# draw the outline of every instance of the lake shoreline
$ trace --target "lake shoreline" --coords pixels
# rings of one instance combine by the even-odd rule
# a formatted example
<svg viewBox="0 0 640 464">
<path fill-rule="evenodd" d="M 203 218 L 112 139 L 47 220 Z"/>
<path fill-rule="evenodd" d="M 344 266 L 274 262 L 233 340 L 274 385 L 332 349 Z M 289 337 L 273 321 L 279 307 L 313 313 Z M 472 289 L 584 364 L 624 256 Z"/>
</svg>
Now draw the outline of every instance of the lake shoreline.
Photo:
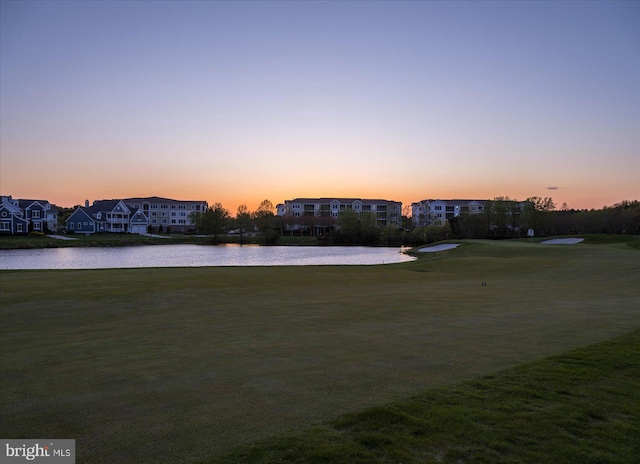
<svg viewBox="0 0 640 464">
<path fill-rule="evenodd" d="M 55 238 L 47 236 L 0 236 L 0 250 L 37 249 L 83 247 L 126 247 L 191 244 L 209 246 L 231 245 L 285 246 L 326 247 L 343 246 L 395 247 L 400 249 L 403 245 L 387 245 L 335 244 L 328 240 L 322 240 L 317 237 L 303 236 L 281 236 L 275 244 L 268 244 L 262 243 L 262 237 L 258 235 L 244 235 L 241 244 L 239 235 L 230 235 L 219 236 L 215 242 L 213 236 L 191 235 L 166 235 L 154 237 L 134 234 L 104 234 L 84 236 L 85 235 L 64 235 L 65 239 Z"/>
</svg>

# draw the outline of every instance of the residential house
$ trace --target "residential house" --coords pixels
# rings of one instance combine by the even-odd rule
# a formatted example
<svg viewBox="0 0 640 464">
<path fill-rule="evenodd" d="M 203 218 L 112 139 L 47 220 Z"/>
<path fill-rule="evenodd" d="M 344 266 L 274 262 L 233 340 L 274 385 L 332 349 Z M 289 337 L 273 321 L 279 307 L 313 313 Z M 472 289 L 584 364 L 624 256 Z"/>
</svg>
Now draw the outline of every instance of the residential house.
<svg viewBox="0 0 640 464">
<path fill-rule="evenodd" d="M 123 233 L 130 232 L 130 217 L 132 212 L 122 200 L 103 200 L 95 201 L 90 207 L 87 199 L 84 207 L 79 207 L 67 218 L 66 223 L 67 232 L 75 233 L 90 234 L 101 232 L 114 232 Z"/>
<path fill-rule="evenodd" d="M 0 233 L 4 235 L 15 235 L 28 233 L 29 229 L 29 221 L 24 216 L 24 212 L 15 204 L 13 202 L 5 201 L 3 196 L 3 200 L 0 206 Z"/>
<path fill-rule="evenodd" d="M 0 233 L 13 235 L 18 234 L 24 234 L 35 231 L 44 233 L 57 230 L 57 208 L 45 200 L 14 199 L 10 196 L 2 196 L 0 206 Z"/>
</svg>

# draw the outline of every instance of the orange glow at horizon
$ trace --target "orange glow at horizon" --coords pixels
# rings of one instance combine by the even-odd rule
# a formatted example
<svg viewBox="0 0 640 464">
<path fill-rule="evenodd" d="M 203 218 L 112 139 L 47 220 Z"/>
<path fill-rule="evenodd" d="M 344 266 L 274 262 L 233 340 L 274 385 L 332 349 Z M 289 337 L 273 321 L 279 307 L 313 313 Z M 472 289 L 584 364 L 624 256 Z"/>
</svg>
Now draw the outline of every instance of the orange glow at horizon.
<svg viewBox="0 0 640 464">
<path fill-rule="evenodd" d="M 347 197 L 395 200 L 406 206 L 425 199 L 473 199 L 551 197 L 558 208 L 597 209 L 626 200 L 640 199 L 640 87 L 640 30 L 637 26 L 640 2 L 209 2 L 80 2 L 61 0 L 54 2 L 0 2 L 0 82 L 0 193 L 18 198 L 44 199 L 64 208 L 104 199 L 154 196 L 221 203 L 233 216 L 241 203 L 253 212 L 265 198 L 276 204 L 299 197 Z"/>
<path fill-rule="evenodd" d="M 219 187 L 187 184 L 174 185 L 167 187 L 155 182 L 150 185 L 108 185 L 98 188 L 87 185 L 77 185 L 69 190 L 63 185 L 57 186 L 42 184 L 31 186 L 23 184 L 15 186 L 10 181 L 2 181 L 2 195 L 10 195 L 14 198 L 43 199 L 61 207 L 71 207 L 84 204 L 86 199 L 91 203 L 96 200 L 135 197 L 145 197 L 156 196 L 181 200 L 203 200 L 208 202 L 210 206 L 220 202 L 234 217 L 239 205 L 245 204 L 250 211 L 255 211 L 263 200 L 267 199 L 275 206 L 280 203 L 297 198 L 317 198 L 324 197 L 353 198 L 370 198 L 400 201 L 404 208 L 414 202 L 430 199 L 492 199 L 499 196 L 507 196 L 514 199 L 523 200 L 532 196 L 551 197 L 559 210 L 564 202 L 571 209 L 598 209 L 618 203 L 625 200 L 637 200 L 639 197 L 627 197 L 608 190 L 586 186 L 569 193 L 568 188 L 560 187 L 553 190 L 543 187 L 531 192 L 523 188 L 506 189 L 483 186 L 459 186 L 451 185 L 428 189 L 415 188 L 403 190 L 392 188 L 365 186 L 353 186 L 349 188 L 328 185 L 305 188 L 264 184 L 255 189 L 241 188 L 231 189 L 227 183 Z"/>
</svg>

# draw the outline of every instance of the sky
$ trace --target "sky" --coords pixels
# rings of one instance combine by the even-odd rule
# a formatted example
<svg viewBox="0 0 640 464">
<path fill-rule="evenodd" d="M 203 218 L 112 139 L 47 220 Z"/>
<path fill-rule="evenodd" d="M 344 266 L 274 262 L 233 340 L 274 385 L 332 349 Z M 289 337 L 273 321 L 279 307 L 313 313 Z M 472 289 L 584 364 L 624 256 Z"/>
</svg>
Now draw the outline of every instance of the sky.
<svg viewBox="0 0 640 464">
<path fill-rule="evenodd" d="M 43 199 L 64 207 L 102 199 L 151 196 L 222 203 L 233 215 L 241 203 L 253 211 L 264 198 L 275 204 L 299 197 L 351 197 L 396 200 L 406 205 L 425 199 L 490 199 L 504 195 L 521 201 L 531 196 L 552 197 L 558 207 L 599 208 L 625 200 L 640 199 L 640 1 L 632 1 L 278 1 L 0 1 L 0 192 L 18 198 Z"/>
</svg>

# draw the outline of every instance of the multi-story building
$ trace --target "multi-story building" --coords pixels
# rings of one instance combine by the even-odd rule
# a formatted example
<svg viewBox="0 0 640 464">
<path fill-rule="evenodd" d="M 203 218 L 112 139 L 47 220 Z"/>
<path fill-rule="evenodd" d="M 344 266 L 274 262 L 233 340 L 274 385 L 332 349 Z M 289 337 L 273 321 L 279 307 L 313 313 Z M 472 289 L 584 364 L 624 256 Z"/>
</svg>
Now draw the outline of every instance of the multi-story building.
<svg viewBox="0 0 640 464">
<path fill-rule="evenodd" d="M 208 208 L 208 203 L 205 201 L 189 201 L 168 199 L 154 196 L 155 197 L 131 198 L 124 199 L 123 202 L 131 208 L 135 210 L 140 209 L 142 214 L 148 218 L 148 225 L 150 229 L 155 231 L 160 230 L 175 232 L 187 232 L 195 230 L 195 225 L 192 221 L 192 213 L 204 213 Z"/>
<path fill-rule="evenodd" d="M 99 232 L 141 233 L 162 231 L 166 232 L 183 233 L 195 230 L 195 225 L 192 220 L 192 212 L 205 212 L 208 207 L 207 201 L 185 201 L 156 197 L 145 197 L 143 198 L 130 198 L 119 200 L 104 200 L 94 201 L 90 207 L 87 199 L 84 207 L 77 208 L 66 221 L 67 231 L 88 234 Z"/>
<path fill-rule="evenodd" d="M 13 235 L 20 234 L 25 234 L 31 232 L 45 232 L 57 230 L 57 208 L 45 200 L 14 199 L 10 196 L 2 196 L 0 204 L 0 233 Z"/>
<path fill-rule="evenodd" d="M 352 211 L 356 213 L 370 213 L 374 215 L 378 226 L 383 227 L 388 225 L 401 226 L 401 219 L 402 205 L 400 202 L 377 199 L 343 198 L 298 198 L 293 200 L 287 200 L 282 204 L 277 205 L 277 212 L 278 216 L 295 218 L 303 218 L 308 217 L 338 219 L 341 213 L 348 211 Z M 291 227 L 296 228 L 295 220 Z"/>
<path fill-rule="evenodd" d="M 423 227 L 431 225 L 439 226 L 444 225 L 449 219 L 463 215 L 476 214 L 483 213 L 484 211 L 486 200 L 436 200 L 430 199 L 412 203 L 412 218 L 413 224 L 417 227 Z"/>
</svg>

